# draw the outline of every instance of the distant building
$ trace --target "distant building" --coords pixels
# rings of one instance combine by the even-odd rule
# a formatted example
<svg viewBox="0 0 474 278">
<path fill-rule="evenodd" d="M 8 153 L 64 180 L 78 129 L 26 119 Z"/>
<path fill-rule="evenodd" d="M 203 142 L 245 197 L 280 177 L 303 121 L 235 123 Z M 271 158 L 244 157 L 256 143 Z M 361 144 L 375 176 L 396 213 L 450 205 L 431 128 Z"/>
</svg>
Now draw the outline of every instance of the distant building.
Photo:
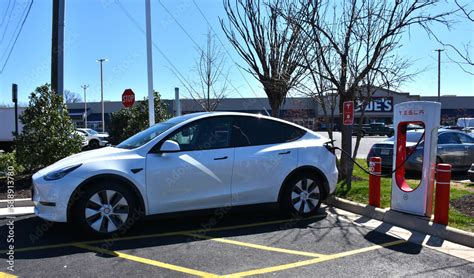
<svg viewBox="0 0 474 278">
<path fill-rule="evenodd" d="M 328 124 L 322 104 L 311 98 L 304 97 L 286 98 L 280 112 L 280 117 L 314 130 L 325 130 Z M 379 88 L 376 88 L 372 98 L 368 103 L 364 112 L 364 123 L 381 122 L 388 124 L 392 123 L 394 106 L 399 103 L 418 100 L 437 101 L 437 96 L 426 96 L 412 95 Z M 441 125 L 455 125 L 458 117 L 474 117 L 474 96 L 441 96 L 442 109 L 441 113 L 442 117 Z M 88 127 L 102 131 L 101 102 L 91 102 L 87 104 L 87 111 L 84 111 L 84 103 L 67 103 L 68 110 L 71 117 L 77 127 L 84 127 L 84 117 L 87 113 Z M 229 98 L 223 100 L 218 106 L 218 111 L 236 111 L 241 112 L 267 114 L 271 115 L 271 108 L 266 98 Z M 6 121 L 1 130 L 0 141 L 12 141 L 13 115 L 13 108 L 0 108 L 2 122 Z M 181 99 L 182 114 L 204 111 L 200 104 L 192 99 Z M 122 109 L 124 105 L 119 101 L 105 101 L 105 112 L 106 130 L 112 113 Z M 167 106 L 169 115 L 174 115 L 174 100 L 162 100 Z M 337 130 L 340 116 L 339 110 L 336 104 L 333 118 Z M 360 119 L 362 112 L 360 108 L 356 108 L 355 123 Z M 24 108 L 19 108 L 20 115 Z M 330 117 L 332 112 L 328 112 Z"/>
</svg>

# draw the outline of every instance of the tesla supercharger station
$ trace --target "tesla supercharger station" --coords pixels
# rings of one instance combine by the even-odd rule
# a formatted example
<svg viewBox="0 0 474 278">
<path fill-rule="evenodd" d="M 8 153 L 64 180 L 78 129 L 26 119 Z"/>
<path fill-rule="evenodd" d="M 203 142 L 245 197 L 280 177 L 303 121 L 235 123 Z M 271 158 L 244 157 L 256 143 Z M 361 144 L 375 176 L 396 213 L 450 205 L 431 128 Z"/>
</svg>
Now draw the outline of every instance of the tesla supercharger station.
<svg viewBox="0 0 474 278">
<path fill-rule="evenodd" d="M 430 217 L 432 213 L 432 203 L 433 189 L 435 174 L 438 130 L 440 122 L 440 118 L 441 104 L 437 102 L 419 101 L 412 101 L 398 104 L 394 106 L 394 121 L 393 125 L 395 133 L 393 154 L 393 167 L 392 182 L 391 209 L 394 210 L 422 216 Z M 423 152 L 421 180 L 418 186 L 415 188 L 410 187 L 405 180 L 405 166 L 397 167 L 403 163 L 408 155 L 406 146 L 407 126 L 413 124 L 424 126 Z"/>
</svg>

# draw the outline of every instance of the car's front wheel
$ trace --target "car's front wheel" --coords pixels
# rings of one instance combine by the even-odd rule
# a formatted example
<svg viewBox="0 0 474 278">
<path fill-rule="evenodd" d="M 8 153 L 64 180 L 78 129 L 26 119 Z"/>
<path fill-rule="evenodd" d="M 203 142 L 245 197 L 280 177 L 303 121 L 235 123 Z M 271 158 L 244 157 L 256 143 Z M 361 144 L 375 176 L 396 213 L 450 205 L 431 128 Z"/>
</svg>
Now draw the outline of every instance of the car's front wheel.
<svg viewBox="0 0 474 278">
<path fill-rule="evenodd" d="M 116 233 L 125 233 L 135 221 L 139 219 L 139 213 L 137 203 L 133 194 L 130 189 L 120 184 L 113 183 L 106 183 L 97 183 L 87 188 L 83 193 L 73 209 L 73 221 L 81 226 L 81 228 L 90 234 L 98 236 L 109 236 Z"/>
<path fill-rule="evenodd" d="M 89 143 L 89 148 L 92 149 L 96 149 L 100 147 L 99 141 L 97 140 L 91 140 Z"/>
<path fill-rule="evenodd" d="M 305 217 L 316 214 L 321 204 L 321 200 L 323 191 L 323 186 L 320 178 L 313 174 L 307 173 L 300 174 L 290 179 L 285 183 L 281 203 L 282 207 L 289 213 Z"/>
</svg>

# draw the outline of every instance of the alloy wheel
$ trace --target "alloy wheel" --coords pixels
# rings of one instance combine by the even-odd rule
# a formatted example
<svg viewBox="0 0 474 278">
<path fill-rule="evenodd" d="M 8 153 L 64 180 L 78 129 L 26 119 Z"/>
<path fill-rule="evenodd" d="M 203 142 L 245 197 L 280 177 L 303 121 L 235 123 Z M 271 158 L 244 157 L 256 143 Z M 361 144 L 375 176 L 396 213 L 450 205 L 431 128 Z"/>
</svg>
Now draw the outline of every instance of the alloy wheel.
<svg viewBox="0 0 474 278">
<path fill-rule="evenodd" d="M 293 187 L 291 195 L 291 203 L 294 209 L 300 213 L 307 213 L 312 212 L 316 208 L 317 208 L 320 201 L 320 191 L 316 181 L 307 177 L 296 182 Z"/>
<path fill-rule="evenodd" d="M 93 229 L 98 232 L 105 233 L 110 233 L 116 231 L 124 224 L 128 217 L 129 213 L 129 205 L 125 197 L 121 193 L 114 190 L 102 190 L 91 196 L 86 205 L 85 212 L 86 223 Z"/>
</svg>

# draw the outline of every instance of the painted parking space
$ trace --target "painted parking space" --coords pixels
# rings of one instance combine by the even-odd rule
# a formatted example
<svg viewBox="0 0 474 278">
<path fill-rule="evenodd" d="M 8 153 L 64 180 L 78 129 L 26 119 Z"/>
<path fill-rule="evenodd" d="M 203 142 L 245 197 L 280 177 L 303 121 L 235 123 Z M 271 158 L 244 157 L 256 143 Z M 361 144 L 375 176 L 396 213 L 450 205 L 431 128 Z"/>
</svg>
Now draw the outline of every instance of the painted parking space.
<svg viewBox="0 0 474 278">
<path fill-rule="evenodd" d="M 146 221 L 141 224 L 127 236 L 114 240 L 81 240 L 72 228 L 66 225 L 51 228 L 32 244 L 29 237 L 19 239 L 19 246 L 16 250 L 16 274 L 21 277 L 40 276 L 60 276 L 71 275 L 109 277 L 114 275 L 167 276 L 177 277 L 184 276 L 236 276 L 271 275 L 281 276 L 294 275 L 310 277 L 317 273 L 331 269 L 333 274 L 345 273 L 350 274 L 352 269 L 361 275 L 368 275 L 379 268 L 392 270 L 402 266 L 398 261 L 412 261 L 426 271 L 448 271 L 438 269 L 435 258 L 442 258 L 446 263 L 446 268 L 459 274 L 468 273 L 474 270 L 472 263 L 428 249 L 416 244 L 343 221 L 326 208 L 322 210 L 319 216 L 308 219 L 288 218 L 273 212 L 231 214 L 211 227 L 203 225 L 209 216 Z M 17 225 L 31 225 L 29 235 L 38 221 L 35 217 L 17 220 Z M 409 273 L 410 269 L 400 268 L 402 273 Z M 371 264 L 375 257 L 381 264 Z M 366 264 L 364 268 L 359 267 L 361 263 Z"/>
</svg>

